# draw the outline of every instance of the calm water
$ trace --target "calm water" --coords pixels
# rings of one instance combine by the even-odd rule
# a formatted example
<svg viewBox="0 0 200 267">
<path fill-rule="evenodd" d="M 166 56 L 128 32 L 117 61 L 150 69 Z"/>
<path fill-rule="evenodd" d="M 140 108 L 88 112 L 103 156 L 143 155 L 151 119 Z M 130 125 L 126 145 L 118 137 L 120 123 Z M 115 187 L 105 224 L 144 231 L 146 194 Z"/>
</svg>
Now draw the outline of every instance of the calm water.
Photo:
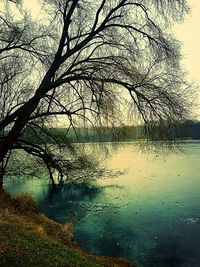
<svg viewBox="0 0 200 267">
<path fill-rule="evenodd" d="M 67 185 L 53 194 L 49 190 L 47 181 L 27 179 L 23 181 L 7 181 L 7 189 L 15 195 L 24 192 L 31 192 L 38 202 L 43 212 L 49 217 L 59 222 L 64 223 L 70 221 L 74 222 L 74 236 L 81 246 L 101 255 L 109 255 L 127 258 L 135 262 L 140 266 L 148 267 L 152 266 L 167 267 L 177 266 L 200 267 L 200 146 L 200 142 L 192 142 L 185 145 L 185 154 L 175 154 L 165 158 L 149 156 L 136 152 L 134 143 L 126 143 L 106 161 L 105 165 L 112 170 L 126 169 L 126 173 L 118 178 L 98 180 L 98 186 L 78 185 L 71 186 Z"/>
</svg>

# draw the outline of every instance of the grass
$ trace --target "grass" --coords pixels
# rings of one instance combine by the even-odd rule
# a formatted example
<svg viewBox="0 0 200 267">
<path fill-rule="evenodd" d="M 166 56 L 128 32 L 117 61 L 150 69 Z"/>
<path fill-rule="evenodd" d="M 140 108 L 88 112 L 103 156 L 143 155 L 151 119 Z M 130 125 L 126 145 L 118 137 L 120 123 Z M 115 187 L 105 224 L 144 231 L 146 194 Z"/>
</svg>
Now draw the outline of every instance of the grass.
<svg viewBox="0 0 200 267">
<path fill-rule="evenodd" d="M 15 198 L 4 192 L 0 192 L 0 266 L 5 267 L 47 267 L 45 266 L 54 267 L 98 267 L 102 266 L 119 267 L 125 267 L 134 266 L 134 265 L 124 260 L 108 257 L 98 257 L 80 248 L 73 240 L 72 229 L 72 225 L 70 224 L 61 225 L 49 219 L 37 211 L 37 207 L 31 196 L 25 194 Z"/>
</svg>

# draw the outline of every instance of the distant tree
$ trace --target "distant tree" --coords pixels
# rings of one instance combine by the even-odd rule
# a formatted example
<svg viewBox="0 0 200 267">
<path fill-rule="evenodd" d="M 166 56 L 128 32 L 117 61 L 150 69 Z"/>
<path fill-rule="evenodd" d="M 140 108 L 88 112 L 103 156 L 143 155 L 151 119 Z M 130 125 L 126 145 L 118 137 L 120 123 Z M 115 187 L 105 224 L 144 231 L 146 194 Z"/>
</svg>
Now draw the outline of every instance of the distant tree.
<svg viewBox="0 0 200 267">
<path fill-rule="evenodd" d="M 77 125 L 112 126 L 119 126 L 127 122 L 127 116 L 134 121 L 143 121 L 149 130 L 154 125 L 159 125 L 163 136 L 167 139 L 166 129 L 173 122 L 187 117 L 189 100 L 188 93 L 189 89 L 179 66 L 180 53 L 178 42 L 165 29 L 175 21 L 181 21 L 188 8 L 186 1 L 182 0 L 143 0 L 139 1 L 125 0 L 66 0 L 42 0 L 41 11 L 43 15 L 33 20 L 24 9 L 20 1 L 11 1 L 5 0 L 1 2 L 0 25 L 0 103 L 1 107 L 0 122 L 1 141 L 0 146 L 0 159 L 1 165 L 0 188 L 3 184 L 3 177 L 11 150 L 22 148 L 25 152 L 41 159 L 49 170 L 51 175 L 51 169 L 57 169 L 62 176 L 63 163 L 61 158 L 57 159 L 49 147 L 23 141 L 23 133 L 29 129 L 33 131 L 37 128 L 45 132 L 49 122 L 53 126 L 57 120 L 66 120 L 66 127 L 76 129 Z"/>
</svg>

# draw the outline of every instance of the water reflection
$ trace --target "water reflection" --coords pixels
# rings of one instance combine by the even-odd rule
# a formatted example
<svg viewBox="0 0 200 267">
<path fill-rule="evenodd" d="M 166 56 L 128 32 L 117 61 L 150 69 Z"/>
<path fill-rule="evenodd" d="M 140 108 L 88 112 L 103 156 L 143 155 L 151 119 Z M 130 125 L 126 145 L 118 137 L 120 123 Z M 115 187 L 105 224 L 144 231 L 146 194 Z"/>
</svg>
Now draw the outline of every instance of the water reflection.
<svg viewBox="0 0 200 267">
<path fill-rule="evenodd" d="M 199 175 L 200 143 L 191 143 L 186 146 L 186 153 L 173 155 L 166 159 L 159 158 L 152 160 L 139 153 L 135 153 L 133 144 L 127 144 L 120 148 L 116 154 L 106 162 L 106 166 L 113 170 L 126 168 L 129 172 L 116 179 L 101 179 L 96 185 L 82 184 L 67 184 L 52 191 L 47 181 L 25 179 L 23 182 L 7 182 L 7 189 L 15 195 L 22 192 L 30 192 L 38 202 L 42 211 L 49 217 L 59 222 L 64 223 L 68 221 L 74 222 L 74 237 L 84 247 L 98 254 L 115 256 L 127 258 L 144 267 L 200 267 L 200 252 L 199 248 L 200 238 L 200 182 Z"/>
<path fill-rule="evenodd" d="M 71 184 L 67 184 L 59 185 L 52 190 L 51 184 L 50 186 L 49 184 L 47 192 L 43 191 L 43 197 L 38 200 L 41 211 L 45 213 L 48 217 L 53 219 L 61 223 L 68 221 L 74 222 L 75 223 L 79 220 L 83 218 L 88 212 L 88 208 L 85 202 L 87 201 L 91 201 L 96 198 L 99 193 L 101 192 L 101 188 L 87 183 L 81 183 L 75 184 L 69 183 Z"/>
<path fill-rule="evenodd" d="M 166 240 L 163 242 L 158 242 L 157 246 L 146 256 L 146 260 L 144 262 L 144 267 L 146 263 L 148 267 L 153 267 L 157 266 L 162 267 L 177 267 L 181 266 L 190 267 L 198 267 L 199 265 L 199 253 L 197 256 L 196 254 L 193 250 L 188 247 L 188 250 L 181 250 L 179 245 L 178 240 L 175 239 L 171 240 Z"/>
<path fill-rule="evenodd" d="M 103 212 L 103 216 L 93 216 L 90 220 L 90 225 L 85 225 L 81 224 L 75 226 L 75 237 L 79 242 L 82 246 L 83 245 L 90 250 L 92 246 L 92 251 L 100 255 L 116 256 L 121 257 L 125 257 L 125 255 L 130 255 L 134 254 L 134 249 L 138 236 L 135 230 L 129 227 L 125 228 L 123 224 L 121 224 L 119 220 L 117 215 L 113 216 L 111 209 L 109 212 Z"/>
</svg>

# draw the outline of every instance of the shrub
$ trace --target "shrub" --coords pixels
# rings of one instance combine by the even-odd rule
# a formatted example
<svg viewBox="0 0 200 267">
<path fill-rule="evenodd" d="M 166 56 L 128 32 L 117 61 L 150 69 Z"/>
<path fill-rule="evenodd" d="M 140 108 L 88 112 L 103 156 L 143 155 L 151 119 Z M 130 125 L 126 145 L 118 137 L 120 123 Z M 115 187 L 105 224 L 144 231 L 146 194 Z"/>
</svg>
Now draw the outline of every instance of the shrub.
<svg viewBox="0 0 200 267">
<path fill-rule="evenodd" d="M 23 213 L 24 212 L 35 212 L 37 209 L 37 205 L 35 201 L 31 195 L 25 193 L 15 197 L 14 200 L 14 206 L 15 210 L 16 210 Z"/>
</svg>

